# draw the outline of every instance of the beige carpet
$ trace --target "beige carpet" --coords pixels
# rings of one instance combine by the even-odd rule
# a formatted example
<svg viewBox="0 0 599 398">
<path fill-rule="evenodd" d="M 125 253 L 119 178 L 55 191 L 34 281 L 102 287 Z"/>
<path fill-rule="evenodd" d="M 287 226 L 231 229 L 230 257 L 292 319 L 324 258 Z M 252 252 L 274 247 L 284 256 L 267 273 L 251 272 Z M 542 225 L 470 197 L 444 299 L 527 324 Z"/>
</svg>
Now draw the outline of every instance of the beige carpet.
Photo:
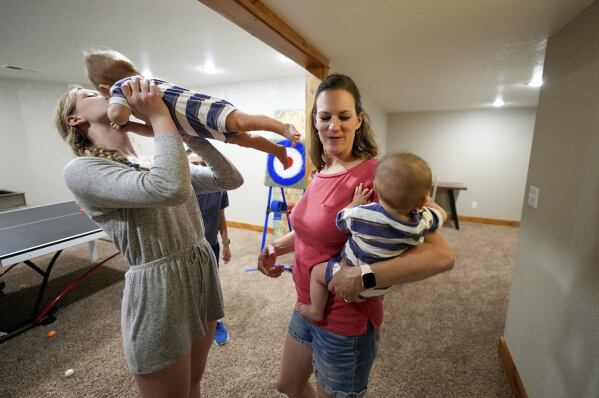
<svg viewBox="0 0 599 398">
<path fill-rule="evenodd" d="M 509 287 L 518 229 L 469 223 L 463 223 L 460 232 L 447 227 L 443 231 L 458 255 L 456 268 L 451 272 L 420 282 L 397 287 L 385 297 L 386 312 L 379 354 L 370 379 L 369 397 L 510 397 L 511 393 L 496 354 L 496 344 L 503 331 Z M 122 356 L 119 326 L 120 297 L 123 286 L 122 276 L 125 269 L 120 255 L 100 268 L 81 284 L 61 305 L 53 324 L 32 329 L 0 345 L 0 397 L 135 397 L 138 393 Z M 282 340 L 287 320 L 294 303 L 294 292 L 290 273 L 275 281 L 243 270 L 254 265 L 262 236 L 258 233 L 231 229 L 233 260 L 220 268 L 226 303 L 226 322 L 232 336 L 229 344 L 211 350 L 203 387 L 204 397 L 281 397 L 274 388 Z M 7 285 L 0 300 L 0 330 L 21 311 L 28 311 L 33 303 L 34 286 L 40 277 L 22 264 L 3 278 Z M 65 285 L 89 268 L 86 245 L 66 250 L 55 266 L 46 301 L 50 301 Z M 115 252 L 110 243 L 99 242 L 100 259 Z M 57 330 L 57 337 L 48 340 L 46 334 L 49 329 Z M 38 265 L 45 265 L 49 260 L 48 256 L 35 259 Z M 72 377 L 66 378 L 63 372 L 70 367 L 76 371 Z"/>
</svg>

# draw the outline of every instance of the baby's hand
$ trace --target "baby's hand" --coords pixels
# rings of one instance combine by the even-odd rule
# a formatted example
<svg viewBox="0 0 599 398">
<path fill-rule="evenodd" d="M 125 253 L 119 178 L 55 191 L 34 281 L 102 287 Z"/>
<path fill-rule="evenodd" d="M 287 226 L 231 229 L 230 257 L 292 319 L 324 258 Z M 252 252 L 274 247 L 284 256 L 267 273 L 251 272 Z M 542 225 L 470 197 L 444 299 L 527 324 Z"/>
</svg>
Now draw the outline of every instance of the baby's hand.
<svg viewBox="0 0 599 398">
<path fill-rule="evenodd" d="M 119 131 L 119 132 L 123 131 L 121 126 L 113 122 L 110 123 L 110 124 L 113 129 Z"/>
<path fill-rule="evenodd" d="M 353 207 L 370 203 L 370 198 L 373 192 L 373 189 L 364 188 L 362 183 L 355 187 L 354 195 L 352 201 L 347 207 Z"/>
<path fill-rule="evenodd" d="M 286 129 L 284 133 L 284 135 L 290 142 L 291 140 L 292 147 L 295 147 L 298 142 L 300 141 L 301 137 L 301 135 L 297 130 L 292 124 L 286 124 Z"/>
</svg>

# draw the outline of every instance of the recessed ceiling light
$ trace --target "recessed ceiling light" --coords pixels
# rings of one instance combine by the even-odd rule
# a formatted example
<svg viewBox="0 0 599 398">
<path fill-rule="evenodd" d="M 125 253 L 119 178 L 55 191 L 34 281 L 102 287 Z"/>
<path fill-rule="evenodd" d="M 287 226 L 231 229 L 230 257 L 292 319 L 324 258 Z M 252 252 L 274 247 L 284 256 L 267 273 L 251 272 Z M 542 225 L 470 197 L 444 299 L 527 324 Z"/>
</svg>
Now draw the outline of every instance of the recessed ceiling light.
<svg viewBox="0 0 599 398">
<path fill-rule="evenodd" d="M 212 60 L 207 60 L 202 66 L 198 67 L 199 70 L 207 74 L 216 74 L 222 72 L 222 69 L 217 68 Z"/>
<path fill-rule="evenodd" d="M 543 83 L 542 77 L 540 76 L 534 76 L 533 79 L 527 84 L 531 87 L 541 87 Z"/>
<path fill-rule="evenodd" d="M 542 77 L 543 73 L 543 67 L 541 66 L 537 66 L 534 71 L 533 76 L 529 83 L 527 84 L 531 87 L 541 87 L 543 83 Z"/>
<path fill-rule="evenodd" d="M 501 97 L 497 97 L 493 103 L 493 107 L 502 107 L 506 104 L 505 103 Z"/>
<path fill-rule="evenodd" d="M 153 75 L 149 67 L 144 67 L 142 71 L 142 75 L 146 78 L 152 78 L 153 76 Z"/>
</svg>

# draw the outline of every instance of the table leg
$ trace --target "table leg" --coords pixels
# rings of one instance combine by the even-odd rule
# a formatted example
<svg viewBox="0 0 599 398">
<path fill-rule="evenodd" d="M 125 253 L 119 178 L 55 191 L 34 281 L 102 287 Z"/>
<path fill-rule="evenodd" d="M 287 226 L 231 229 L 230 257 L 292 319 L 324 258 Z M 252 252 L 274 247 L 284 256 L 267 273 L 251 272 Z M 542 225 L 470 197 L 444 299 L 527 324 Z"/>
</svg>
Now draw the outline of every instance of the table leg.
<svg viewBox="0 0 599 398">
<path fill-rule="evenodd" d="M 93 240 L 88 242 L 89 254 L 90 258 L 90 262 L 92 262 L 92 263 L 96 261 L 98 257 L 97 253 L 96 242 L 97 241 Z"/>
<path fill-rule="evenodd" d="M 459 230 L 459 224 L 457 211 L 455 201 L 454 193 L 453 189 L 447 189 L 451 208 L 453 222 L 456 229 Z"/>
</svg>

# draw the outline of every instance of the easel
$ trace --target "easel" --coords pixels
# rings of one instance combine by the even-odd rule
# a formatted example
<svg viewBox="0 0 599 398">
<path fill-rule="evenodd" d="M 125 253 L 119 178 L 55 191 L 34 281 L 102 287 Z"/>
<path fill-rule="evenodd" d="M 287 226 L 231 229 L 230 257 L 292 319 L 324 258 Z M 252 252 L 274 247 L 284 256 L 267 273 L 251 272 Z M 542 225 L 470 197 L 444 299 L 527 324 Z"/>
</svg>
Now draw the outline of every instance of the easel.
<svg viewBox="0 0 599 398">
<path fill-rule="evenodd" d="M 274 200 L 271 201 L 273 188 L 274 187 L 270 186 L 268 196 L 266 208 L 266 212 L 263 231 L 262 240 L 260 251 L 261 253 L 265 245 L 266 237 L 267 232 L 270 213 L 277 215 L 286 214 L 287 221 L 290 232 L 293 231 L 289 216 L 290 210 L 289 211 L 283 187 L 280 187 L 282 199 L 282 201 Z"/>
</svg>

